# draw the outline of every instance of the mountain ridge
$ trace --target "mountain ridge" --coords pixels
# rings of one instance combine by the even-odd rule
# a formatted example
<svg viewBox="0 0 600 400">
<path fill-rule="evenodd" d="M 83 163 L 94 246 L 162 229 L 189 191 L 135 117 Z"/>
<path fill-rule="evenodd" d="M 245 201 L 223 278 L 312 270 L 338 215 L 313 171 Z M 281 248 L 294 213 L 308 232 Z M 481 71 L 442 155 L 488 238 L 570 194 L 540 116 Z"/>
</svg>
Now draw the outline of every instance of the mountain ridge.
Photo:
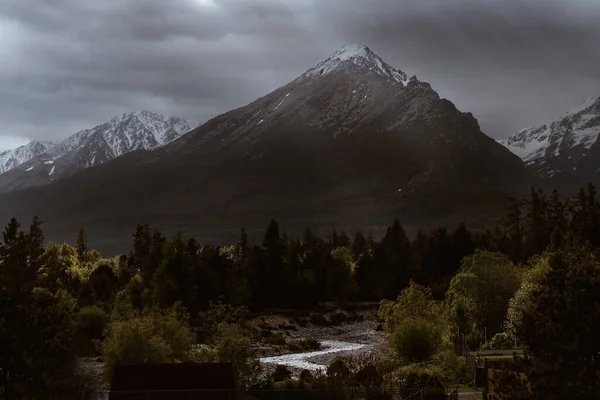
<svg viewBox="0 0 600 400">
<path fill-rule="evenodd" d="M 7 151 L 0 152 L 0 174 L 1 174 L 19 166 L 20 165 L 45 152 L 56 143 L 55 142 L 47 141 L 31 141 L 31 142 L 13 149 L 5 150 Z"/>
<path fill-rule="evenodd" d="M 37 186 L 51 183 L 57 179 L 74 174 L 84 169 L 99 165 L 135 150 L 145 149 L 150 150 L 165 145 L 191 129 L 186 121 L 181 118 L 171 116 L 167 117 L 148 111 L 138 111 L 115 116 L 108 121 L 89 129 L 82 130 L 59 142 L 54 143 L 43 151 L 0 174 L 0 191 L 5 192 L 21 189 L 31 186 Z"/>
<path fill-rule="evenodd" d="M 336 226 L 351 229 L 388 224 L 396 216 L 419 226 L 435 221 L 463 219 L 499 206 L 527 174 L 519 158 L 484 134 L 472 114 L 459 111 L 448 99 L 441 99 L 429 84 L 391 68 L 364 46 L 352 52 L 338 50 L 289 83 L 248 104 L 215 117 L 172 142 L 153 151 L 136 151 L 41 188 L 32 188 L 0 197 L 0 211 L 28 218 L 42 209 L 52 237 L 62 237 L 84 225 L 97 230 L 104 242 L 129 240 L 129 229 L 138 222 L 146 222 L 172 230 L 179 230 L 207 241 L 236 237 L 242 225 L 249 230 L 263 227 L 266 221 L 275 217 L 292 232 L 310 227 Z M 332 67 L 321 75 L 319 65 Z"/>
<path fill-rule="evenodd" d="M 521 157 L 527 166 L 536 176 L 545 181 L 550 185 L 556 185 L 570 190 L 575 189 L 580 185 L 599 179 L 596 175 L 600 166 L 600 162 L 596 161 L 600 152 L 600 144 L 598 140 L 600 133 L 600 97 L 592 97 L 567 111 L 557 119 L 537 127 L 523 129 L 512 135 L 502 144 Z M 569 179 L 574 184 L 568 185 Z"/>
</svg>

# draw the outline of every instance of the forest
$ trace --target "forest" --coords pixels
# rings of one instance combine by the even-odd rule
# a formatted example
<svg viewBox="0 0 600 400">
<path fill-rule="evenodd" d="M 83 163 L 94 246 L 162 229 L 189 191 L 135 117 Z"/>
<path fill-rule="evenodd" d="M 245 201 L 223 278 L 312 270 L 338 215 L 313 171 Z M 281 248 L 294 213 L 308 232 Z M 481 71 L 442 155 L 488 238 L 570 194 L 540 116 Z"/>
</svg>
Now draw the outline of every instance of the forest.
<svg viewBox="0 0 600 400">
<path fill-rule="evenodd" d="M 42 220 L 36 216 L 27 228 L 12 218 L 5 227 L 0 248 L 0 397 L 14 399 L 55 398 L 92 392 L 86 377 L 76 371 L 80 357 L 101 356 L 105 364 L 105 377 L 109 382 L 115 365 L 127 362 L 232 362 L 240 389 L 331 388 L 355 386 L 377 390 L 389 385 L 410 388 L 427 385 L 430 398 L 438 398 L 441 383 L 466 383 L 469 379 L 463 349 L 524 347 L 524 354 L 506 361 L 505 373 L 498 377 L 497 388 L 503 399 L 587 399 L 600 397 L 600 345 L 597 336 L 600 319 L 600 205 L 592 184 L 572 196 L 563 199 L 556 191 L 548 195 L 533 187 L 528 199 L 512 199 L 503 219 L 490 229 L 474 232 L 461 225 L 453 229 L 442 228 L 408 237 L 398 219 L 392 223 L 379 241 L 367 232 L 346 233 L 334 229 L 326 239 L 315 236 L 308 228 L 301 237 L 288 237 L 275 219 L 269 222 L 261 243 L 250 242 L 243 228 L 238 242 L 227 246 L 210 246 L 178 234 L 169 237 L 143 223 L 134 228 L 131 252 L 109 259 L 87 246 L 85 230 L 78 232 L 76 245 L 45 243 Z M 325 302 L 347 305 L 365 302 L 379 302 L 378 318 L 387 336 L 388 351 L 360 360 L 339 360 L 320 375 L 304 371 L 297 380 L 279 367 L 272 375 L 262 373 L 252 344 L 261 339 L 244 324 L 248 317 L 276 309 L 310 310 Z M 518 380 L 518 372 L 526 371 L 529 387 Z"/>
</svg>

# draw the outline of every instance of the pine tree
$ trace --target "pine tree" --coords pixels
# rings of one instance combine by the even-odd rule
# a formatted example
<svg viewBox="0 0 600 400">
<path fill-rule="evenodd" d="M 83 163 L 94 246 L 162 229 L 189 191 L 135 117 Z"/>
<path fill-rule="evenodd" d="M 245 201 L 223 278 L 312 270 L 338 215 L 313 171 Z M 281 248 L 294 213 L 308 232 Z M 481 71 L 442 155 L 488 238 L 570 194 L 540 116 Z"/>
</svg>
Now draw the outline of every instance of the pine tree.
<svg viewBox="0 0 600 400">
<path fill-rule="evenodd" d="M 141 272 L 148 259 L 152 245 L 152 236 L 150 228 L 148 224 L 138 224 L 135 232 L 133 235 L 134 240 L 133 243 L 133 247 L 130 258 L 132 259 L 133 267 L 136 272 Z"/>
<path fill-rule="evenodd" d="M 37 264 L 42 256 L 44 252 L 44 236 L 41 227 L 43 222 L 36 216 L 34 216 L 27 238 L 30 261 Z"/>
<path fill-rule="evenodd" d="M 358 231 L 357 232 L 352 243 L 352 252 L 354 259 L 358 259 L 362 253 L 366 251 L 368 247 L 367 241 L 362 233 L 363 232 Z"/>
<path fill-rule="evenodd" d="M 88 247 L 87 241 L 87 237 L 83 229 L 84 228 L 81 228 L 78 233 L 77 240 L 77 253 L 78 259 L 82 262 L 86 261 L 86 258 L 89 250 Z"/>
<path fill-rule="evenodd" d="M 549 242 L 549 235 L 547 231 L 546 210 L 546 204 L 545 197 L 542 191 L 538 191 L 531 187 L 530 192 L 530 200 L 527 204 L 527 210 L 525 226 L 526 230 L 526 249 L 525 253 L 527 258 L 532 255 L 541 253 L 547 246 Z"/>
<path fill-rule="evenodd" d="M 271 305 L 282 304 L 289 300 L 287 293 L 290 288 L 291 278 L 288 274 L 285 264 L 285 249 L 284 242 L 281 236 L 278 221 L 271 219 L 263 240 L 264 258 L 265 269 L 264 272 L 264 295 L 270 297 L 266 304 Z"/>
<path fill-rule="evenodd" d="M 510 203 L 508 207 L 507 213 L 504 219 L 504 223 L 508 239 L 508 254 L 513 262 L 521 262 L 523 259 L 523 251 L 522 247 L 523 238 L 522 215 L 521 204 L 513 197 L 509 199 Z"/>
</svg>

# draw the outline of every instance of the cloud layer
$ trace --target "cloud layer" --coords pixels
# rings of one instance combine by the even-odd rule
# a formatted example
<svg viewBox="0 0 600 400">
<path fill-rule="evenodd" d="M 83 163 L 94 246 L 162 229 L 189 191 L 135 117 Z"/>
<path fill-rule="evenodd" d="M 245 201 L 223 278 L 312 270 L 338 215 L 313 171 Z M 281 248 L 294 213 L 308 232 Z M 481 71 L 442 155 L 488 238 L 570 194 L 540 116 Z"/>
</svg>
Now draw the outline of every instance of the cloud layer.
<svg viewBox="0 0 600 400">
<path fill-rule="evenodd" d="M 364 43 L 393 66 L 429 82 L 443 96 L 454 102 L 461 110 L 473 112 L 488 135 L 502 138 L 518 129 L 548 121 L 590 97 L 600 95 L 600 2 L 593 0 L 564 1 L 504 0 L 174 0 L 83 0 L 0 0 L 0 149 L 16 136 L 29 139 L 58 140 L 124 112 L 142 109 L 183 116 L 193 123 L 200 123 L 230 109 L 244 105 L 295 78 L 344 43 Z"/>
</svg>

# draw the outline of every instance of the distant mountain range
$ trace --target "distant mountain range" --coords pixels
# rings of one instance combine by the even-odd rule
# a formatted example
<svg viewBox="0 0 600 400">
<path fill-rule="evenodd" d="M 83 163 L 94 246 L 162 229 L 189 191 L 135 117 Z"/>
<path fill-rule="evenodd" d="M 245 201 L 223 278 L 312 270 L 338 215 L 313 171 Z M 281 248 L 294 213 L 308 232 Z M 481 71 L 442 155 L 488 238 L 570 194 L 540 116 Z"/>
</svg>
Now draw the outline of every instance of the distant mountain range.
<svg viewBox="0 0 600 400">
<path fill-rule="evenodd" d="M 55 142 L 45 141 L 32 141 L 32 142 L 14 149 L 8 150 L 0 153 L 0 174 L 8 171 L 44 153 L 55 144 Z"/>
<path fill-rule="evenodd" d="M 93 128 L 80 131 L 60 142 L 32 142 L 24 146 L 0 154 L 0 192 L 12 191 L 32 186 L 44 185 L 87 168 L 94 167 L 133 151 L 143 149 L 150 150 L 170 142 L 191 129 L 183 118 L 167 117 L 148 111 L 142 111 L 121 115 Z"/>
<path fill-rule="evenodd" d="M 589 182 L 600 182 L 600 144 L 598 140 L 600 132 L 600 96 L 590 99 L 571 109 L 554 121 L 534 128 L 524 129 L 514 134 L 507 140 L 502 142 L 507 148 L 522 158 L 528 168 L 545 186 L 561 188 L 572 190 Z"/>
<path fill-rule="evenodd" d="M 78 150 L 64 159 L 69 166 L 58 169 L 59 161 L 49 151 L 0 176 L 0 188 L 7 190 L 32 186 L 25 178 L 1 179 L 17 171 L 22 178 L 38 168 L 43 176 L 36 183 L 47 182 L 51 171 L 62 176 L 51 184 L 3 194 L 0 198 L 0 217 L 28 219 L 37 213 L 45 220 L 49 237 L 55 240 L 70 239 L 81 226 L 87 229 L 91 244 L 103 250 L 116 252 L 129 245 L 131 231 L 137 222 L 147 222 L 171 231 L 179 230 L 207 242 L 235 241 L 242 225 L 250 232 L 263 229 L 270 218 L 278 218 L 288 232 L 298 233 L 308 227 L 314 230 L 337 228 L 375 230 L 399 216 L 415 228 L 490 216 L 502 209 L 507 195 L 524 190 L 531 178 L 520 159 L 494 140 L 485 135 L 472 115 L 460 111 L 448 100 L 440 98 L 429 84 L 390 66 L 364 45 L 343 46 L 296 79 L 248 105 L 222 114 L 165 145 L 156 147 L 169 140 L 145 140 L 143 135 L 126 134 L 128 126 L 147 127 L 134 113 L 89 131 L 109 132 L 88 146 L 75 146 Z M 168 137 L 187 130 L 183 126 Z M 89 169 L 95 162 L 104 164 Z"/>
</svg>

